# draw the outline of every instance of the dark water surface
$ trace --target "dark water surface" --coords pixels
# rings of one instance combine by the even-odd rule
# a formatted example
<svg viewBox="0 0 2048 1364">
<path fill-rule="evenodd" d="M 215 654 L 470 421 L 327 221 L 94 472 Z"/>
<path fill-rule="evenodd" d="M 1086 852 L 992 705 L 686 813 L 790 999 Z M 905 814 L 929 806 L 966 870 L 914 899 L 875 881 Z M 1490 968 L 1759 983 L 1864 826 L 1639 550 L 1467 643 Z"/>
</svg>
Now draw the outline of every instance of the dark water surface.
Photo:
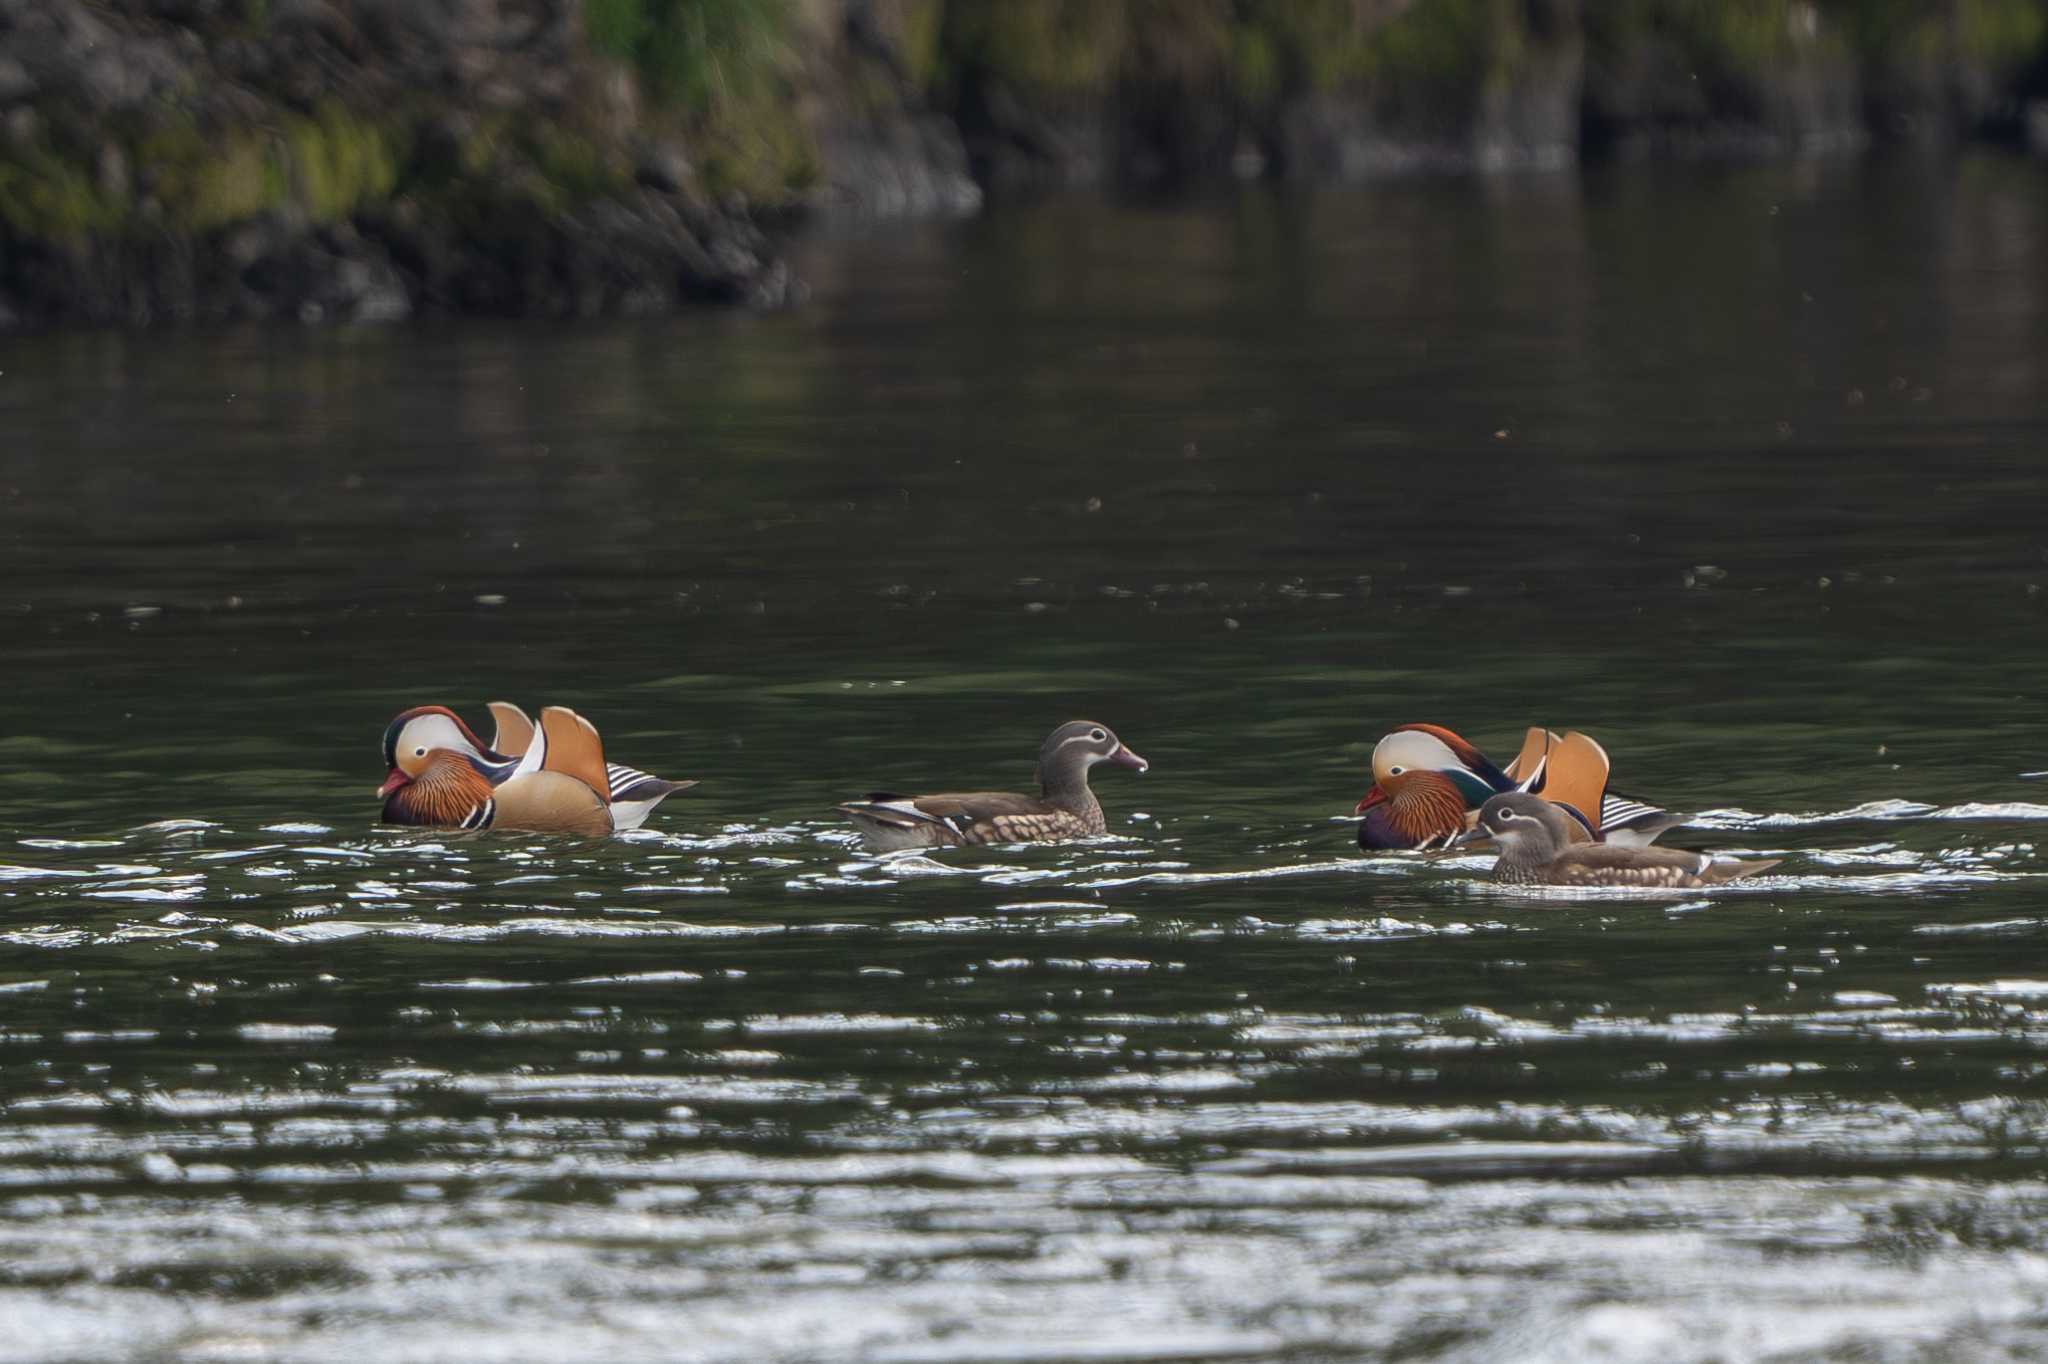
<svg viewBox="0 0 2048 1364">
<path fill-rule="evenodd" d="M 1649 170 L 1151 207 L 1062 200 L 805 246 L 814 304 L 783 317 L 14 339 L 0 353 L 0 1352 L 7 1360 L 1928 1360 L 2036 1358 L 2048 1349 L 2048 921 L 2040 796 L 2014 773 L 2046 765 L 2048 182 L 2039 165 L 1984 157 L 1950 166 Z M 1530 722 L 1601 736 L 1626 788 L 1707 816 L 1674 841 L 1785 857 L 1780 873 L 1709 899 L 1503 895 L 1479 861 L 1358 857 L 1348 819 L 1374 737 L 1414 718 L 1449 723 L 1505 757 Z M 619 758 L 704 784 L 613 843 L 395 836 L 372 827 L 380 729 L 404 705 L 504 697 L 584 710 Z M 1155 769 L 1099 777 L 1114 837 L 1094 846 L 873 859 L 852 847 L 829 804 L 871 788 L 1025 783 L 1042 733 L 1075 714 L 1111 722 Z"/>
</svg>

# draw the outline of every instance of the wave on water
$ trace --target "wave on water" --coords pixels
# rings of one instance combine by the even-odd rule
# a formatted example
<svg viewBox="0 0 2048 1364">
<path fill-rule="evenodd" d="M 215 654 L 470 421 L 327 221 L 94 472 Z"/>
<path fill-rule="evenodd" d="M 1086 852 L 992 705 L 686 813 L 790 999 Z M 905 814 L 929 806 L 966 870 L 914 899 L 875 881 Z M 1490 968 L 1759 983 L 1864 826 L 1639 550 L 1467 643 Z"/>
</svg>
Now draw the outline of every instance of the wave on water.
<svg viewBox="0 0 2048 1364">
<path fill-rule="evenodd" d="M 1943 807 L 1899 798 L 1861 803 L 1838 811 L 1758 813 L 1735 808 L 1719 808 L 1702 811 L 1688 817 L 1683 827 L 1738 830 L 1792 828 L 1847 822 L 1869 821 L 1940 820 L 1963 821 L 1993 820 L 2014 821 L 2048 820 L 2048 805 L 2029 802 L 1975 802 Z"/>
<path fill-rule="evenodd" d="M 1919 850 L 1894 841 L 1865 841 L 1835 848 L 1721 847 L 1723 855 L 1781 857 L 1773 872 L 1702 890 L 1495 886 L 1490 853 L 1328 856 L 1290 840 L 1259 848 L 1246 865 L 1202 865 L 1178 842 L 1098 841 L 1062 848 L 962 849 L 865 856 L 813 837 L 814 826 L 729 827 L 711 839 L 659 834 L 598 844 L 536 837 L 364 836 L 337 838 L 324 826 L 274 825 L 240 835 L 220 825 L 179 819 L 112 839 L 22 840 L 36 860 L 0 864 L 0 896 L 22 906 L 99 902 L 157 914 L 152 922 L 114 921 L 75 911 L 0 927 L 0 941 L 42 948 L 179 938 L 202 942 L 221 932 L 294 944 L 395 937 L 458 942 L 504 937 L 706 938 L 782 932 L 875 931 L 854 901 L 835 925 L 808 918 L 798 903 L 849 891 L 893 910 L 936 904 L 972 885 L 996 892 L 994 905 L 894 916 L 904 932 L 988 931 L 1006 920 L 1044 916 L 1055 931 L 1120 921 L 1118 899 L 1136 892 L 1151 906 L 1227 892 L 1294 898 L 1323 883 L 1353 883 L 1350 898 L 1461 895 L 1508 901 L 1650 901 L 1679 914 L 1716 900 L 1821 892 L 1890 896 L 2025 884 L 2047 875 L 2028 841 Z M 1848 820 L 2048 813 L 2045 806 L 1932 807 L 1891 800 L 1824 815 L 1755 815 L 1723 809 L 1701 817 L 1706 826 L 1758 834 Z M 1404 908 L 1395 914 L 1260 916 L 1293 931 L 1371 938 L 1457 931 Z M 730 901 L 729 923 L 674 914 L 684 901 Z M 277 842 L 287 827 L 319 841 Z"/>
</svg>

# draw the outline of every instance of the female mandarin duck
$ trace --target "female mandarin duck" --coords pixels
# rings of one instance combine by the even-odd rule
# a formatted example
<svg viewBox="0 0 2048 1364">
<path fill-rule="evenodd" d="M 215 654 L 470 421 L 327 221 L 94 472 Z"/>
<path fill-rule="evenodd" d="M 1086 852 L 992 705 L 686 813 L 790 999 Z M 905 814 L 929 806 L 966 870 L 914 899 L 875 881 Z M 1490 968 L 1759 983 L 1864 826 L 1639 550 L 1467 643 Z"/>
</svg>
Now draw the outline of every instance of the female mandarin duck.
<svg viewBox="0 0 2048 1364">
<path fill-rule="evenodd" d="M 1088 784 L 1089 769 L 1104 760 L 1145 773 L 1150 763 L 1126 747 L 1108 727 L 1082 719 L 1061 725 L 1044 741 L 1038 758 L 1041 797 L 999 792 L 954 793 L 909 797 L 880 792 L 835 807 L 856 825 L 869 851 L 893 851 L 912 848 L 1007 843 L 1046 843 L 1101 836 L 1107 831 L 1104 815 Z"/>
<path fill-rule="evenodd" d="M 1469 828 L 1478 809 L 1495 794 L 1519 790 L 1533 792 L 1568 811 L 1582 840 L 1645 846 L 1678 822 L 1657 806 L 1606 791 L 1610 761 L 1598 742 L 1576 731 L 1562 736 L 1532 726 L 1516 759 L 1503 770 L 1454 732 L 1436 725 L 1410 724 L 1391 731 L 1375 747 L 1372 764 L 1375 783 L 1355 809 L 1361 820 L 1357 841 L 1364 851 L 1419 850 L 1444 846 Z"/>
<path fill-rule="evenodd" d="M 496 828 L 599 836 L 637 827 L 666 795 L 695 783 L 672 783 L 605 762 L 600 737 L 588 721 L 564 707 L 546 708 L 538 728 L 510 703 L 491 703 L 500 723 L 498 741 L 487 748 L 460 718 L 442 706 L 419 707 L 402 713 L 387 727 L 382 744 L 389 774 L 376 793 L 385 800 L 382 817 L 386 823 L 464 829 Z M 500 752 L 499 742 L 511 742 L 517 754 Z"/>
<path fill-rule="evenodd" d="M 1529 793 L 1517 791 L 1494 795 L 1483 804 L 1474 828 L 1452 840 L 1455 846 L 1491 839 L 1500 849 L 1491 877 L 1498 883 L 1580 886 L 1614 886 L 1652 889 L 1700 889 L 1755 875 L 1778 865 L 1781 859 L 1754 861 L 1717 861 L 1713 855 L 1666 848 L 1577 841 L 1578 825 L 1565 807 Z"/>
</svg>

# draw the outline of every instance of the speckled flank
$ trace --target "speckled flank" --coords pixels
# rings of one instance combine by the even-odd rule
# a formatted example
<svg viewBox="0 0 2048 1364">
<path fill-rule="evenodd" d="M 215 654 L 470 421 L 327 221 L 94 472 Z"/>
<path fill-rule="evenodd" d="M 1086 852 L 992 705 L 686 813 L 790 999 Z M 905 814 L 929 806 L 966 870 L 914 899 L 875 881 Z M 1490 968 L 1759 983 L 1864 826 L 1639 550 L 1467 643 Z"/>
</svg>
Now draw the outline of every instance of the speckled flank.
<svg viewBox="0 0 2048 1364">
<path fill-rule="evenodd" d="M 1039 762 L 1043 793 L 1037 797 L 1009 792 L 949 793 L 910 797 L 881 792 L 835 807 L 853 822 L 870 851 L 896 851 L 909 848 L 1016 843 L 1045 843 L 1100 836 L 1107 831 L 1105 815 L 1089 784 L 1090 767 L 1109 761 L 1145 766 L 1108 728 L 1088 721 L 1073 721 L 1056 728 L 1041 747 Z"/>
</svg>

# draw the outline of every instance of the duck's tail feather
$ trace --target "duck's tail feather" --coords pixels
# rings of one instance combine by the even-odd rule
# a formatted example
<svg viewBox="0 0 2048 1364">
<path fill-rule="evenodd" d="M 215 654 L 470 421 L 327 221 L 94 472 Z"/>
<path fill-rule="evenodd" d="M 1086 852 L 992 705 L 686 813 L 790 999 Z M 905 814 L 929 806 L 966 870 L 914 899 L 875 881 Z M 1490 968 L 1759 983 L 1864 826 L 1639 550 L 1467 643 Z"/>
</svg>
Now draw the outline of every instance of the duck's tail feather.
<svg viewBox="0 0 2048 1364">
<path fill-rule="evenodd" d="M 1721 884 L 1761 874 L 1781 864 L 1783 859 L 1774 858 L 1761 860 L 1714 862 L 1700 873 L 1701 879 L 1710 884 Z"/>
</svg>

